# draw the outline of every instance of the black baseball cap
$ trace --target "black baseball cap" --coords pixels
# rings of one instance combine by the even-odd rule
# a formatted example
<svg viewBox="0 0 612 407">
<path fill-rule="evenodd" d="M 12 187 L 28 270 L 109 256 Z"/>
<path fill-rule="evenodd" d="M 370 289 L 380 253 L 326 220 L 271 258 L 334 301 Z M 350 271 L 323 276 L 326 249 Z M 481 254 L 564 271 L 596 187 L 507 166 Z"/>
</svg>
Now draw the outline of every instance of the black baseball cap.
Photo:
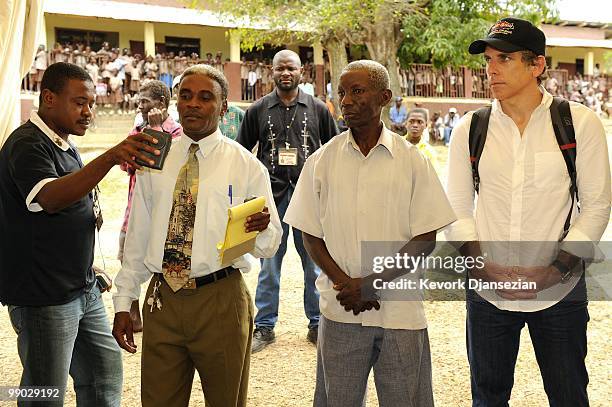
<svg viewBox="0 0 612 407">
<path fill-rule="evenodd" d="M 484 52 L 487 46 L 506 52 L 513 52 L 527 50 L 534 52 L 537 55 L 545 55 L 546 39 L 543 32 L 528 21 L 516 18 L 508 17 L 498 21 L 490 28 L 486 37 L 475 41 L 470 44 L 469 49 L 469 54 L 479 54 Z"/>
</svg>

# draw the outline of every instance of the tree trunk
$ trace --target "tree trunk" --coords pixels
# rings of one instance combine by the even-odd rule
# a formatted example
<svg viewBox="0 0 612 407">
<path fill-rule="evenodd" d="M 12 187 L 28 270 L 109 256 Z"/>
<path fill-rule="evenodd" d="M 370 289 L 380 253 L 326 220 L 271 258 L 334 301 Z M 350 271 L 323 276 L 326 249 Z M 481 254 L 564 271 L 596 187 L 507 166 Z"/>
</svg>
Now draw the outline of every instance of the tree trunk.
<svg viewBox="0 0 612 407">
<path fill-rule="evenodd" d="M 402 40 L 401 25 L 393 15 L 393 10 L 385 7 L 379 7 L 377 11 L 375 21 L 366 28 L 367 35 L 364 42 L 372 59 L 382 64 L 387 68 L 390 78 L 390 88 L 393 94 L 393 97 L 402 96 L 401 90 L 399 68 L 397 57 L 397 53 Z M 383 109 L 383 120 L 387 125 L 389 124 L 388 113 L 390 104 Z"/>
<path fill-rule="evenodd" d="M 339 83 L 339 80 L 342 69 L 348 65 L 348 61 L 345 46 L 345 42 L 337 39 L 338 38 L 331 38 L 323 42 L 323 46 L 327 51 L 330 63 L 330 72 L 332 88 L 332 101 L 337 115 L 341 115 L 341 111 L 339 105 L 339 99 L 337 91 Z"/>
<path fill-rule="evenodd" d="M 399 67 L 396 55 L 398 48 L 388 43 L 384 38 L 376 43 L 366 42 L 366 45 L 372 59 L 380 63 L 386 67 L 389 73 L 390 79 L 390 88 L 392 91 L 394 97 L 402 95 L 399 76 Z"/>
</svg>

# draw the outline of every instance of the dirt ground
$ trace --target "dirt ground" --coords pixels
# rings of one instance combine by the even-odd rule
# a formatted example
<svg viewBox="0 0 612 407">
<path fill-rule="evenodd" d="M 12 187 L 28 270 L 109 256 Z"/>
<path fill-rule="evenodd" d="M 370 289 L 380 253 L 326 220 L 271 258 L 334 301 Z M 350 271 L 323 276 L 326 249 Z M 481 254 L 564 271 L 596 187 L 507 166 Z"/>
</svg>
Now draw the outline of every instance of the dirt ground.
<svg viewBox="0 0 612 407">
<path fill-rule="evenodd" d="M 263 351 L 252 356 L 248 405 L 255 407 L 303 407 L 312 405 L 316 362 L 316 348 L 306 341 L 307 323 L 302 304 L 303 278 L 298 256 L 290 242 L 288 253 L 284 261 L 281 285 L 281 300 L 279 321 L 276 329 L 277 341 Z M 470 405 L 470 385 L 464 338 L 465 306 L 464 302 L 427 302 L 425 306 L 429 327 L 433 368 L 433 382 L 436 405 L 444 407 L 461 407 Z M 588 329 L 589 349 L 587 363 L 590 379 L 588 390 L 592 407 L 609 406 L 612 395 L 611 343 L 612 333 L 612 306 L 610 302 L 592 302 L 589 307 L 590 321 Z M 119 262 L 115 260 L 118 232 L 120 228 L 127 195 L 127 176 L 115 167 L 101 184 L 103 209 L 105 221 L 96 251 L 96 263 L 114 275 L 119 269 Z M 538 407 L 548 405 L 528 332 L 525 328 L 521 337 L 521 347 L 517 364 L 511 407 Z M 20 379 L 21 369 L 16 347 L 16 337 L 4 308 L 0 314 L 0 386 L 17 385 Z M 124 375 L 123 406 L 140 406 L 140 353 L 133 355 L 124 352 Z M 190 406 L 205 406 L 199 380 L 196 373 Z M 439 160 L 437 168 L 443 180 L 446 174 L 446 148 L 436 147 Z M 378 406 L 373 380 L 370 376 L 368 392 L 368 406 Z M 244 276 L 254 297 L 258 273 L 254 271 Z M 75 395 L 70 381 L 65 405 L 75 405 Z M 105 293 L 105 302 L 109 316 L 113 315 L 111 296 Z M 612 230 L 610 224 L 603 239 L 612 241 Z M 84 154 L 86 160 L 93 159 L 99 152 L 95 151 Z M 141 335 L 137 333 L 136 340 L 140 347 Z M 14 403 L 0 402 L 0 405 L 15 405 Z M 609 146 L 612 133 L 608 131 Z"/>
</svg>

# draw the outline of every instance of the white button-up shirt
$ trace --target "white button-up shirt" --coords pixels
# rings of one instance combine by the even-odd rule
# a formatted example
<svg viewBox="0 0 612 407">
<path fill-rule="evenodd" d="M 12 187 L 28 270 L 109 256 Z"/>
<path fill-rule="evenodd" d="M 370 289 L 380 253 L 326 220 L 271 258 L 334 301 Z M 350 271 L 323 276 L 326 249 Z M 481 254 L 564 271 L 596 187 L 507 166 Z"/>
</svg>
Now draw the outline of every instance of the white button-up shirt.
<svg viewBox="0 0 612 407">
<path fill-rule="evenodd" d="M 196 155 L 199 162 L 199 185 L 196 208 L 190 278 L 205 276 L 221 269 L 217 244 L 223 241 L 228 217 L 228 208 L 242 203 L 246 198 L 264 196 L 271 216 L 269 227 L 257 235 L 255 248 L 252 254 L 256 257 L 272 257 L 279 246 L 282 232 L 279 218 L 272 195 L 268 172 L 255 156 L 234 141 L 225 137 L 218 130 L 198 142 L 200 148 Z M 180 170 L 187 160 L 189 147 L 194 142 L 186 134 L 174 140 L 162 171 L 144 169 L 137 173 L 131 214 L 126 237 L 122 267 L 115 280 L 117 291 L 113 297 L 116 312 L 129 311 L 131 302 L 139 297 L 141 284 L 151 277 L 151 273 L 160 273 L 176 181 Z M 236 268 L 248 270 L 250 262 L 242 256 L 232 264 Z M 230 184 L 232 189 L 232 204 L 230 204 L 229 190 Z"/>
<path fill-rule="evenodd" d="M 377 144 L 365 158 L 349 130 L 333 138 L 306 161 L 284 219 L 288 224 L 311 235 L 324 239 L 331 257 L 346 274 L 353 278 L 362 277 L 372 272 L 371 265 L 361 264 L 362 242 L 407 242 L 416 236 L 439 229 L 454 221 L 455 217 L 434 169 L 427 159 L 420 154 L 417 148 L 395 133 L 383 128 Z M 422 301 L 382 301 L 380 310 L 365 311 L 356 316 L 344 310 L 336 298 L 338 292 L 333 289 L 333 284 L 323 271 L 315 282 L 320 294 L 320 310 L 325 317 L 338 322 L 351 323 L 394 329 L 422 329 L 427 326 Z"/>
<path fill-rule="evenodd" d="M 454 130 L 450 148 L 447 193 L 459 221 L 447 228 L 447 239 L 454 241 L 498 242 L 494 245 L 486 244 L 490 261 L 503 265 L 530 266 L 549 266 L 556 257 L 560 247 L 554 243 L 562 237 L 564 224 L 572 203 L 569 191 L 570 179 L 554 133 L 549 108 L 554 98 L 541 87 L 543 97 L 541 103 L 533 112 L 522 136 L 513 120 L 503 112 L 498 100 L 493 103 L 486 142 L 479 164 L 480 190 L 474 215 L 474 192 L 469 154 L 469 131 L 472 114 L 467 114 Z M 577 142 L 576 153 L 577 181 L 581 210 L 573 207 L 571 227 L 560 248 L 580 257 L 597 261 L 604 257 L 597 245 L 609 221 L 611 196 L 610 169 L 604 128 L 597 116 L 585 106 L 571 102 L 570 107 Z M 515 311 L 535 311 L 548 308 L 566 295 L 576 284 L 578 277 L 574 276 L 568 283 L 556 285 L 538 294 L 538 300 L 526 301 L 505 301 L 490 290 L 478 293 L 500 309 Z M 499 242 L 530 242 L 519 249 L 517 244 L 500 244 Z M 570 242 L 591 242 L 576 246 Z"/>
</svg>

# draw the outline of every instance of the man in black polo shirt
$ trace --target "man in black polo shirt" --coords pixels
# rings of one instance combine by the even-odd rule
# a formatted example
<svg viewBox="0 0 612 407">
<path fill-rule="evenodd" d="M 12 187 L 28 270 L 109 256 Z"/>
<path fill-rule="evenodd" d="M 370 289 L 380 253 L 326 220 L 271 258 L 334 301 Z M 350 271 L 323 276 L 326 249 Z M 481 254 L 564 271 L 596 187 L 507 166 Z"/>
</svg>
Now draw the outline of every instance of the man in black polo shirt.
<svg viewBox="0 0 612 407">
<path fill-rule="evenodd" d="M 273 77 L 276 87 L 274 91 L 265 96 L 249 107 L 242 122 L 237 141 L 249 150 L 258 145 L 257 156 L 269 171 L 275 201 L 280 218 L 283 218 L 306 158 L 338 133 L 334 120 L 324 103 L 298 89 L 298 85 L 302 74 L 302 65 L 299 57 L 294 51 L 282 50 L 275 55 L 273 61 Z M 282 260 L 286 251 L 289 225 L 282 221 L 283 233 L 281 244 L 275 256 L 269 259 L 262 259 L 262 268 L 260 273 L 255 302 L 258 309 L 252 346 L 252 353 L 258 352 L 275 340 L 274 327 L 278 318 L 280 277 Z M 319 316 L 318 293 L 315 286 L 315 281 L 320 272 L 304 248 L 301 232 L 293 228 L 293 236 L 296 249 L 301 259 L 304 275 L 304 309 L 309 322 L 308 341 L 316 343 Z"/>
<path fill-rule="evenodd" d="M 72 376 L 79 406 L 119 406 L 121 399 L 122 369 L 120 351 L 112 336 L 100 292 L 92 269 L 96 224 L 101 225 L 101 215 L 95 213 L 95 186 L 114 165 L 127 162 L 137 168 L 134 157 L 148 160 L 138 149 L 143 149 L 158 154 L 157 150 L 142 144 L 143 140 L 155 142 L 152 137 L 142 134 L 130 137 L 84 166 L 77 151 L 68 138 L 69 134 L 84 135 L 91 120 L 94 101 L 94 88 L 91 78 L 85 70 L 73 64 L 55 63 L 46 70 L 42 79 L 39 111 L 32 113 L 30 120 L 15 130 L 0 150 L 0 302 L 9 306 L 10 319 L 17 334 L 18 349 L 23 369 L 20 386 L 59 387 L 59 397 L 44 405 L 62 405 L 68 374 Z"/>
</svg>

